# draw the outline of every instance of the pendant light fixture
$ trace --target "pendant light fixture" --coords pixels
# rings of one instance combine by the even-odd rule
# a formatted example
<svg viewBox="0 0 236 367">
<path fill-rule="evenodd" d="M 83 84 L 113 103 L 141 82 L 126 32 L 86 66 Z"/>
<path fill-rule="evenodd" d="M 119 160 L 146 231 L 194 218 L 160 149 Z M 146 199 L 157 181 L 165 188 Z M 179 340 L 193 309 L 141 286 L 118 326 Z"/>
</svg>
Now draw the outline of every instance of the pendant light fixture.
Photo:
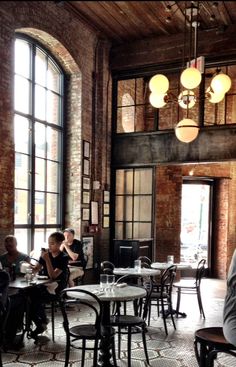
<svg viewBox="0 0 236 367">
<path fill-rule="evenodd" d="M 151 92 L 149 98 L 151 105 L 156 108 L 162 108 L 170 102 L 177 102 L 179 106 L 186 111 L 186 117 L 177 123 L 175 130 L 176 137 L 182 142 L 189 143 L 197 138 L 199 131 L 199 126 L 197 122 L 189 118 L 189 110 L 196 105 L 197 99 L 195 89 L 200 86 L 202 79 L 202 73 L 204 73 L 204 56 L 197 57 L 198 28 L 199 24 L 199 9 L 202 2 L 198 1 L 192 1 L 190 6 L 185 8 L 184 12 L 185 22 L 185 41 L 188 38 L 189 45 L 184 44 L 184 50 L 188 48 L 189 52 L 187 66 L 182 72 L 180 76 L 180 84 L 182 87 L 182 91 L 177 97 L 168 91 L 169 89 L 169 80 L 165 75 L 161 74 L 154 75 L 150 80 L 149 87 Z M 217 71 L 205 93 L 205 98 L 211 103 L 218 103 L 224 99 L 225 95 L 231 87 L 231 80 L 228 75 L 222 73 Z M 186 33 L 188 33 L 190 37 L 186 37 Z"/>
</svg>

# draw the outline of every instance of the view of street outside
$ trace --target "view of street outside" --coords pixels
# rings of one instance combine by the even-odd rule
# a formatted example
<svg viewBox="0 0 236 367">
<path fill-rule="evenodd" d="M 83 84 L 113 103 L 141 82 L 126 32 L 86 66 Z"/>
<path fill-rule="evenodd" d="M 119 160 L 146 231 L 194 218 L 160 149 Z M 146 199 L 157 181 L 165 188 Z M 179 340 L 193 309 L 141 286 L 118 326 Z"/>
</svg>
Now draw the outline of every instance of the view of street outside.
<svg viewBox="0 0 236 367">
<path fill-rule="evenodd" d="M 182 186 L 182 198 L 181 221 L 181 262 L 191 263 L 194 267 L 202 258 L 207 260 L 208 254 L 209 223 L 210 184 L 190 184 L 184 183 Z"/>
</svg>

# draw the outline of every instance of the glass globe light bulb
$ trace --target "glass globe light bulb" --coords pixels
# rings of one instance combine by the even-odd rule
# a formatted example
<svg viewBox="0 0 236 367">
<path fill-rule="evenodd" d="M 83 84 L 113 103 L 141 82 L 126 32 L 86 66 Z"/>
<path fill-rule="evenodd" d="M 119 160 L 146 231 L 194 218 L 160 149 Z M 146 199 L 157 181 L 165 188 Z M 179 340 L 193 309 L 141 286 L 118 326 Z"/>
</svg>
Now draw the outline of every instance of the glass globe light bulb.
<svg viewBox="0 0 236 367">
<path fill-rule="evenodd" d="M 189 143 L 196 139 L 197 135 L 198 137 L 199 127 L 197 123 L 191 119 L 185 118 L 178 123 L 175 128 L 175 134 L 179 141 L 186 143 Z"/>
<path fill-rule="evenodd" d="M 164 75 L 160 74 L 156 74 L 158 75 L 153 76 L 150 81 L 149 83 L 149 87 L 151 91 L 156 93 L 159 94 L 164 94 L 168 91 L 169 87 L 169 82 L 168 78 Z"/>
<path fill-rule="evenodd" d="M 212 79 L 211 83 L 211 87 L 212 89 L 215 93 L 224 93 L 224 94 L 228 92 L 231 87 L 232 82 L 231 81 L 230 77 L 227 75 L 222 73 L 217 75 Z"/>
<path fill-rule="evenodd" d="M 181 107 L 185 109 L 189 109 L 193 107 L 195 105 L 196 101 L 195 95 L 193 91 L 189 90 L 185 90 L 179 94 L 178 98 L 178 102 L 180 106 Z"/>
<path fill-rule="evenodd" d="M 181 75 L 180 80 L 183 87 L 184 87 L 187 89 L 193 89 L 197 87 L 198 87 L 201 82 L 202 77 L 200 71 L 197 69 L 193 67 L 191 67 L 186 69 L 181 73 Z"/>
<path fill-rule="evenodd" d="M 156 108 L 161 108 L 165 106 L 166 105 L 165 96 L 168 94 L 159 94 L 155 92 L 152 92 L 149 97 L 149 100 L 152 106 Z"/>
<path fill-rule="evenodd" d="M 217 93 L 212 91 L 210 87 L 208 87 L 206 91 L 206 96 L 209 101 L 209 102 L 214 103 L 218 103 L 224 99 L 225 95 L 224 93 Z"/>
</svg>

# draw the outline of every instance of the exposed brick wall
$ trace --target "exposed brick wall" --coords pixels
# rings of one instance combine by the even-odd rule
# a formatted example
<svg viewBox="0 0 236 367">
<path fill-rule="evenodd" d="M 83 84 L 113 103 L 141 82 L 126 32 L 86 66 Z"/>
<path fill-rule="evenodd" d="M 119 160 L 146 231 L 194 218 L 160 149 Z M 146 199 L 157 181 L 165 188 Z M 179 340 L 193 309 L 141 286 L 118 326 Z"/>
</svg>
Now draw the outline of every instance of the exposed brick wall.
<svg viewBox="0 0 236 367">
<path fill-rule="evenodd" d="M 59 7 L 54 1 L 39 1 L 35 2 L 23 1 L 19 2 L 11 1 L 2 1 L 0 8 L 0 20 L 1 24 L 0 43 L 0 56 L 1 60 L 0 71 L 1 80 L 0 87 L 0 126 L 1 138 L 4 143 L 0 148 L 1 159 L 0 164 L 1 213 L 0 222 L 0 254 L 3 250 L 1 241 L 5 235 L 13 232 L 14 206 L 14 166 L 13 111 L 13 65 L 14 37 L 16 31 L 26 34 L 38 40 L 51 52 L 61 65 L 66 73 L 68 93 L 68 104 L 66 113 L 67 119 L 66 154 L 67 158 L 64 172 L 66 183 L 65 191 L 66 195 L 65 206 L 66 210 L 65 217 L 65 225 L 69 225 L 75 228 L 77 237 L 87 232 L 88 222 L 83 222 L 81 231 L 81 144 L 82 139 L 89 141 L 92 149 L 96 149 L 93 164 L 95 168 L 91 171 L 91 183 L 97 174 L 102 186 L 109 184 L 109 172 L 110 157 L 107 152 L 110 147 L 110 138 L 105 146 L 102 142 L 103 135 L 110 130 L 110 107 L 106 109 L 106 103 L 110 103 L 110 97 L 111 93 L 107 94 L 109 44 L 104 41 L 98 45 L 98 40 L 95 34 L 72 14 L 65 9 L 62 3 Z M 98 66 L 99 80 L 96 80 L 96 101 L 95 122 L 97 126 L 95 130 L 92 123 L 93 115 L 93 73 Z M 92 145 L 94 141 L 98 142 L 96 148 Z M 105 237 L 110 233 L 106 229 Z M 101 195 L 95 199 L 100 201 Z M 111 82 L 108 88 L 111 89 Z M 95 235 L 95 245 L 97 239 Z"/>
</svg>

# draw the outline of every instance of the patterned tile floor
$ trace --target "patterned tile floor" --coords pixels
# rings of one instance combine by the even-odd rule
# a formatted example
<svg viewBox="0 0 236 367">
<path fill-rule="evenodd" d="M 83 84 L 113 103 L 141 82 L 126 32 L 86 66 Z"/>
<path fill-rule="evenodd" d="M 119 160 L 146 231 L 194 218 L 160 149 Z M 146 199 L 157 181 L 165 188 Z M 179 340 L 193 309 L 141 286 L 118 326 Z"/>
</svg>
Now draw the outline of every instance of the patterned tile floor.
<svg viewBox="0 0 236 367">
<path fill-rule="evenodd" d="M 181 308 L 187 315 L 186 319 L 180 317 L 176 319 L 176 330 L 174 330 L 171 321 L 168 319 L 168 326 L 169 336 L 165 335 L 162 319 L 153 312 L 151 320 L 151 325 L 148 329 L 147 338 L 148 350 L 151 367 L 197 367 L 197 363 L 194 355 L 193 346 L 193 339 L 194 331 L 202 327 L 222 325 L 222 312 L 225 293 L 225 281 L 220 281 L 211 279 L 203 279 L 202 288 L 202 296 L 206 317 L 205 321 L 200 317 L 195 294 L 182 296 L 181 304 Z M 65 337 L 60 312 L 56 312 L 56 319 L 55 342 L 51 342 L 51 327 L 49 323 L 48 329 L 42 336 L 39 344 L 35 345 L 32 340 L 26 340 L 24 348 L 17 352 L 13 351 L 9 351 L 3 354 L 3 363 L 4 367 L 32 367 L 36 366 L 43 367 L 64 367 Z M 139 334 L 132 337 L 132 367 L 142 367 L 146 366 L 142 342 Z M 226 357 L 221 354 L 215 364 L 218 367 L 231 367 L 236 366 L 236 359 L 231 357 Z M 72 350 L 70 357 L 70 367 L 80 366 L 81 355 L 79 351 Z M 122 357 L 118 362 L 118 367 L 123 367 L 127 366 L 126 355 L 126 342 L 125 337 L 122 341 Z M 87 352 L 85 367 L 92 367 L 92 355 Z M 71 310 L 70 312 L 74 312 L 77 318 L 76 311 Z"/>
</svg>

